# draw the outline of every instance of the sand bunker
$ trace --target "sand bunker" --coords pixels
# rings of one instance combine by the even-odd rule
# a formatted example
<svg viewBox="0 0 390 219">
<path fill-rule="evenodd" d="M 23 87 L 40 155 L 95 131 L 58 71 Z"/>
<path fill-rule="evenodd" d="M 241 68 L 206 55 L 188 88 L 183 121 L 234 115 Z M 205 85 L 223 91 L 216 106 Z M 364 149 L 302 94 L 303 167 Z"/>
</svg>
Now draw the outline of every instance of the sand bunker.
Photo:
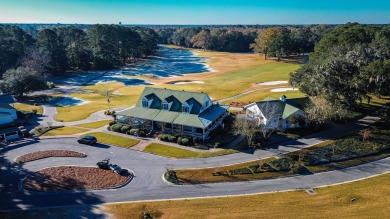
<svg viewBox="0 0 390 219">
<path fill-rule="evenodd" d="M 256 84 L 259 85 L 263 85 L 261 86 L 271 85 L 286 84 L 289 82 L 287 81 L 271 81 L 267 82 L 260 82 Z"/>
<path fill-rule="evenodd" d="M 275 88 L 277 89 L 272 89 L 271 92 L 282 92 L 296 90 L 298 89 L 294 88 L 296 89 L 292 88 Z"/>
</svg>

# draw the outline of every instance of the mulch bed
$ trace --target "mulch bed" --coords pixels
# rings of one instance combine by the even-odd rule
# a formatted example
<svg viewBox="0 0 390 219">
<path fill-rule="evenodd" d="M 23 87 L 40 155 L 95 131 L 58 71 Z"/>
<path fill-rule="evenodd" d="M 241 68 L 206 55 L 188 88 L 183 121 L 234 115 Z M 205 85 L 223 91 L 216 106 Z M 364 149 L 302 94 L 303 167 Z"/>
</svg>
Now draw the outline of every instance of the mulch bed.
<svg viewBox="0 0 390 219">
<path fill-rule="evenodd" d="M 39 151 L 23 155 L 17 158 L 16 158 L 15 162 L 18 163 L 23 163 L 40 159 L 51 157 L 86 157 L 87 155 L 83 153 L 74 151 L 66 150 L 48 150 L 46 151 Z"/>
<path fill-rule="evenodd" d="M 133 177 L 129 172 L 121 175 L 117 174 L 110 170 L 106 170 L 93 167 L 65 166 L 60 166 L 58 167 L 53 167 L 44 169 L 36 172 L 28 176 L 24 181 L 23 188 L 30 191 L 50 192 L 59 191 L 80 190 L 99 189 L 104 189 L 115 188 L 125 184 Z"/>
<path fill-rule="evenodd" d="M 232 102 L 227 104 L 232 107 L 236 107 L 243 108 L 245 106 L 250 104 L 250 102 Z"/>
</svg>

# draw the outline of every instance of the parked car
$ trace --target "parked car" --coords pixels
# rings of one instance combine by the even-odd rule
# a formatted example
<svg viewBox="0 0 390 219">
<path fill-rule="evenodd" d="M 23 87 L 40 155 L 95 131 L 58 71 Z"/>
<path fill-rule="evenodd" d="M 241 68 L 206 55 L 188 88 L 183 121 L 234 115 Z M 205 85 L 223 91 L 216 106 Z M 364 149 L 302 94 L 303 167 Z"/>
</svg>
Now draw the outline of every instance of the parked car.
<svg viewBox="0 0 390 219">
<path fill-rule="evenodd" d="M 86 144 L 91 145 L 95 144 L 97 141 L 96 137 L 89 135 L 87 136 L 85 136 L 78 139 L 78 143 L 82 144 Z"/>
</svg>

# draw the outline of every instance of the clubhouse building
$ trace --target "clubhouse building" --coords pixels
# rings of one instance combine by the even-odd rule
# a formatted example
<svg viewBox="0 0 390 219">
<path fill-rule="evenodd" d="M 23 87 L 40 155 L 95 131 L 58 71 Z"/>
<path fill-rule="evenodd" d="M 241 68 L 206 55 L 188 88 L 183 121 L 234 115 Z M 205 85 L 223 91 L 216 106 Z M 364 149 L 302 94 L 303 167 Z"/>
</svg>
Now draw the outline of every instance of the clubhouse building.
<svg viewBox="0 0 390 219">
<path fill-rule="evenodd" d="M 218 104 L 214 104 L 208 94 L 201 92 L 193 92 L 146 87 L 143 91 L 138 101 L 135 106 L 116 113 L 118 122 L 134 127 L 176 134 L 184 136 L 198 137 L 204 140 L 209 138 L 210 132 L 220 126 L 223 127 L 223 121 L 228 114 L 228 106 L 223 106 Z"/>
</svg>

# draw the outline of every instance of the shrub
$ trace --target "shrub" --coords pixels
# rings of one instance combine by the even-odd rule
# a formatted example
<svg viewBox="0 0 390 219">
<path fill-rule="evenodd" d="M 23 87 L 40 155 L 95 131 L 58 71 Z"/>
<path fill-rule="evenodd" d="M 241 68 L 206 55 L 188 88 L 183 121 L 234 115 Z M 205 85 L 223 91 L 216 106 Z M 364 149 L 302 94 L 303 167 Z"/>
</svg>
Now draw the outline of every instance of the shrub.
<svg viewBox="0 0 390 219">
<path fill-rule="evenodd" d="M 188 138 L 182 138 L 182 144 L 184 145 L 188 145 L 189 141 Z"/>
<path fill-rule="evenodd" d="M 253 172 L 248 168 L 247 167 L 243 168 L 230 170 L 227 171 L 229 175 L 233 175 L 244 174 L 253 174 Z"/>
<path fill-rule="evenodd" d="M 145 132 L 144 131 L 140 131 L 139 134 L 139 136 L 144 137 L 145 136 Z"/>
<path fill-rule="evenodd" d="M 130 126 L 124 125 L 121 127 L 121 133 L 127 134 L 126 133 L 132 128 Z"/>
<path fill-rule="evenodd" d="M 176 142 L 177 139 L 176 136 L 170 135 L 168 135 L 168 138 L 169 142 Z"/>
<path fill-rule="evenodd" d="M 111 127 L 109 125 L 107 128 L 108 131 L 111 131 Z"/>
<path fill-rule="evenodd" d="M 115 115 L 116 111 L 114 109 L 112 112 L 111 110 L 111 115 Z"/>
<path fill-rule="evenodd" d="M 112 125 L 116 124 L 116 121 L 111 121 L 109 124 L 109 126 L 113 126 Z"/>
<path fill-rule="evenodd" d="M 273 169 L 277 171 L 286 171 L 290 170 L 291 164 L 292 166 L 292 161 L 290 159 L 286 158 L 281 158 L 276 160 L 268 162 L 267 164 Z"/>
<path fill-rule="evenodd" d="M 182 143 L 182 137 L 178 137 L 177 142 L 177 144 L 181 145 Z"/>
<path fill-rule="evenodd" d="M 200 143 L 200 139 L 198 137 L 194 137 L 193 139 L 193 143 L 196 144 L 196 143 Z"/>
<path fill-rule="evenodd" d="M 179 184 L 179 181 L 175 171 L 173 170 L 167 170 L 164 174 L 165 179 L 170 182 L 172 183 Z"/>
<path fill-rule="evenodd" d="M 130 129 L 129 134 L 131 135 L 135 135 L 136 131 L 137 132 L 139 133 L 139 129 Z"/>
<path fill-rule="evenodd" d="M 123 125 L 121 124 L 115 124 L 111 126 L 111 130 L 115 132 L 121 132 L 121 129 Z"/>
<path fill-rule="evenodd" d="M 307 174 L 311 172 L 303 165 L 300 165 L 291 169 L 294 174 Z"/>
<path fill-rule="evenodd" d="M 221 147 L 221 143 L 219 142 L 215 142 L 214 147 L 215 148 L 220 148 Z"/>
</svg>

